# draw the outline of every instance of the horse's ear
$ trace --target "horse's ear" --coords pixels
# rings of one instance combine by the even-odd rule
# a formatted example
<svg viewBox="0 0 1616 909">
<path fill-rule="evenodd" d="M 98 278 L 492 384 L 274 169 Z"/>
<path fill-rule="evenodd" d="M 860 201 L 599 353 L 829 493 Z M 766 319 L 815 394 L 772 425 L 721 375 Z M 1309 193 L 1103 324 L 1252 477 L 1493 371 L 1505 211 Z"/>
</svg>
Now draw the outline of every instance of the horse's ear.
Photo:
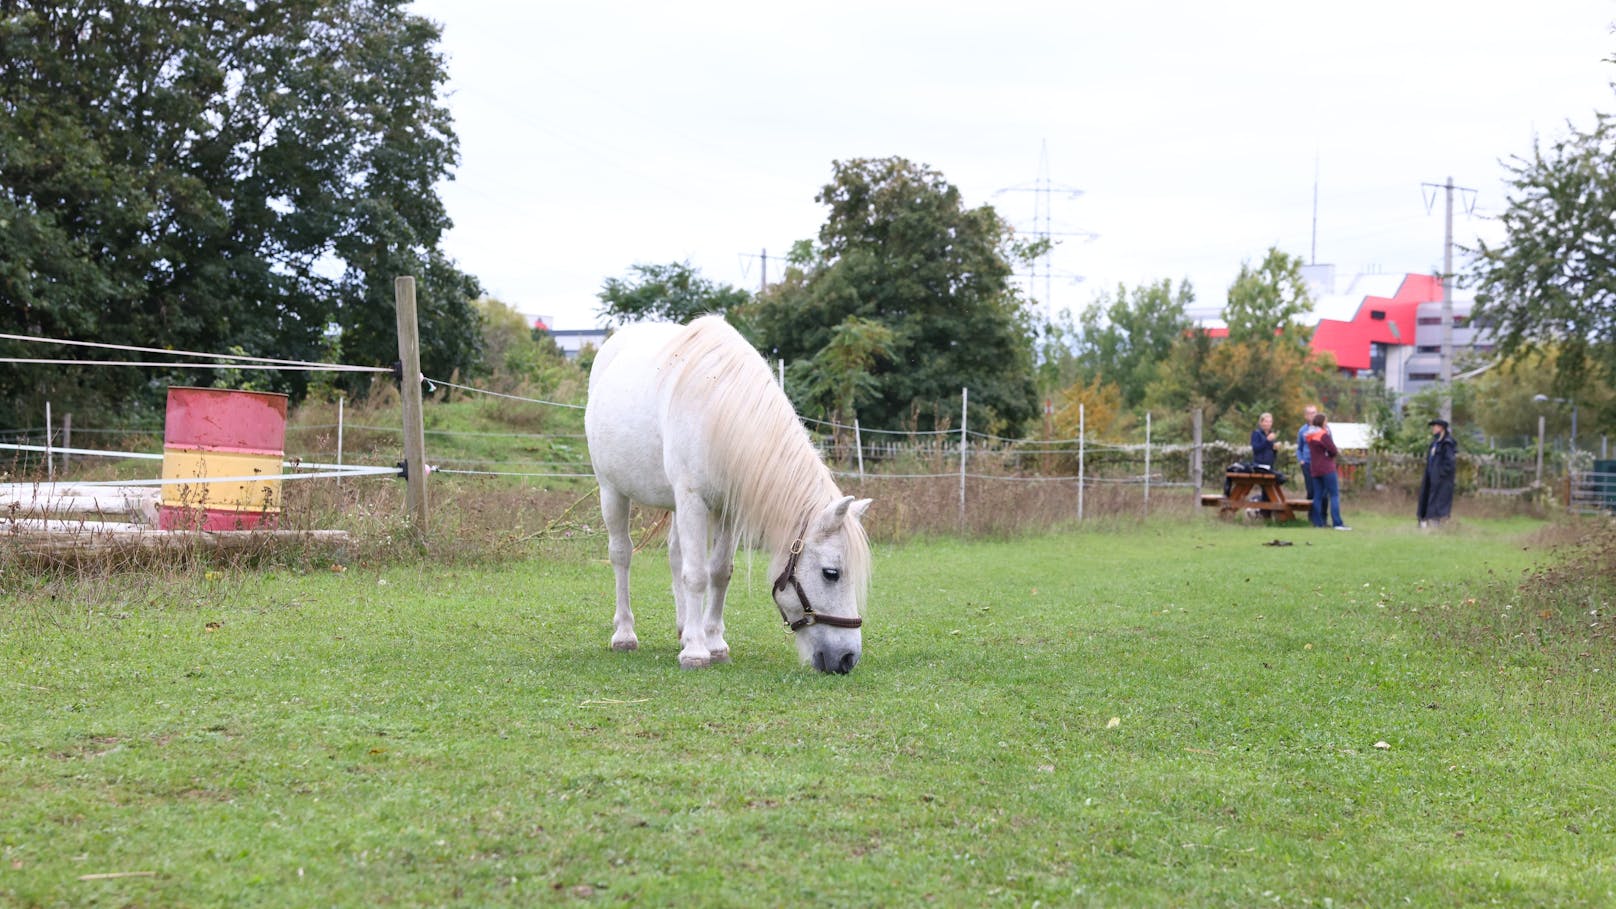
<svg viewBox="0 0 1616 909">
<path fill-rule="evenodd" d="M 844 496 L 826 506 L 818 516 L 813 526 L 810 536 L 815 537 L 828 536 L 838 531 L 849 510 L 855 504 L 855 496 Z"/>
<path fill-rule="evenodd" d="M 854 501 L 851 506 L 850 512 L 854 518 L 862 520 L 864 515 L 873 501 L 873 499 L 866 498 Z"/>
</svg>

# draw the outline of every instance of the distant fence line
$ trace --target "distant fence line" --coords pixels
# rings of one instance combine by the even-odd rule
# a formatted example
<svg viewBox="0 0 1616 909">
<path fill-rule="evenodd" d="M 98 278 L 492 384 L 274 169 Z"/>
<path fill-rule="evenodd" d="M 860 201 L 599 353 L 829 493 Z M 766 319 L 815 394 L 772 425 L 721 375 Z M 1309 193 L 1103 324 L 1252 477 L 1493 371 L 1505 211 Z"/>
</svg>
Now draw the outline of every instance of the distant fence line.
<svg viewBox="0 0 1616 909">
<path fill-rule="evenodd" d="M 1200 443 L 1099 441 L 1087 438 L 1012 440 L 986 434 L 963 433 L 859 432 L 858 441 L 827 423 L 809 423 L 814 442 L 835 473 L 844 479 L 952 481 L 959 484 L 961 513 L 969 506 L 970 485 L 986 482 L 1050 484 L 1049 495 L 1079 495 L 1082 489 L 1135 488 L 1148 512 L 1151 493 L 1221 488 L 1224 467 L 1249 459 L 1248 446 L 1208 439 Z M 589 478 L 593 473 L 581 433 L 426 430 L 427 437 L 507 438 L 554 448 L 525 458 L 491 459 L 432 457 L 429 445 L 428 462 L 436 474 L 541 480 Z M 343 451 L 330 449 L 329 442 L 346 434 L 355 445 L 347 452 L 348 464 L 392 465 L 401 428 L 342 422 L 287 426 L 289 461 L 343 461 Z M 1459 491 L 1480 494 L 1521 494 L 1540 485 L 1536 457 L 1460 453 Z M 1346 452 L 1339 463 L 1346 489 L 1417 489 L 1424 469 L 1424 456 L 1398 452 Z M 1550 483 L 1563 476 L 1567 499 L 1574 507 L 1605 507 L 1607 487 L 1615 489 L 1604 477 L 1564 472 L 1565 458 L 1552 454 L 1543 465 Z M 161 448 L 160 428 L 74 428 L 75 433 L 122 436 L 133 441 L 149 435 L 155 448 Z M 1301 486 L 1293 450 L 1284 445 L 1278 469 Z M 19 447 L 42 440 L 43 430 L 14 430 L 6 434 Z"/>
</svg>

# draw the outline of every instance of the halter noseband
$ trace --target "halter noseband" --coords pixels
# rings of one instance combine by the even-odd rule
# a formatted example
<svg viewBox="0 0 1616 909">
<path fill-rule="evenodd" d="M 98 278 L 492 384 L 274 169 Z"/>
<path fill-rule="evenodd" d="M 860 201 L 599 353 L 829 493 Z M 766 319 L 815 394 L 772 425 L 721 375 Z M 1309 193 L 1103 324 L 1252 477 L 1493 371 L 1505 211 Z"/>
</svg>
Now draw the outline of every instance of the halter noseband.
<svg viewBox="0 0 1616 909">
<path fill-rule="evenodd" d="M 786 616 L 784 607 L 775 602 L 789 631 L 794 632 L 812 625 L 821 624 L 844 628 L 859 628 L 862 624 L 862 617 L 845 618 L 831 615 L 821 615 L 814 612 L 803 588 L 795 576 L 795 569 L 805 541 L 800 537 L 793 541 L 784 570 L 774 583 L 773 590 L 776 595 L 789 584 L 795 591 L 803 610 L 803 616 L 794 622 Z"/>
</svg>

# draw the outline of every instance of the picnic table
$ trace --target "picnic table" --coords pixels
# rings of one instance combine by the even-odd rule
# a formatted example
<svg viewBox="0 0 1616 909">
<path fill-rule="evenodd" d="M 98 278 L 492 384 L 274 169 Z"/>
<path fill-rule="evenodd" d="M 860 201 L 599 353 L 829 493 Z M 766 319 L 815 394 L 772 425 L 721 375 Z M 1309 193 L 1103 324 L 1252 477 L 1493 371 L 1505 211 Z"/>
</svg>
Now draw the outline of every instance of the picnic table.
<svg viewBox="0 0 1616 909">
<path fill-rule="evenodd" d="M 1283 522 L 1295 519 L 1297 510 L 1306 513 L 1311 506 L 1311 499 L 1287 497 L 1277 475 L 1270 473 L 1255 472 L 1247 473 L 1234 472 L 1225 474 L 1229 484 L 1227 496 L 1213 493 L 1201 495 L 1201 505 L 1220 508 L 1220 517 L 1229 518 L 1248 510 L 1255 510 L 1274 520 Z M 1253 493 L 1266 492 L 1265 498 L 1252 500 Z"/>
</svg>

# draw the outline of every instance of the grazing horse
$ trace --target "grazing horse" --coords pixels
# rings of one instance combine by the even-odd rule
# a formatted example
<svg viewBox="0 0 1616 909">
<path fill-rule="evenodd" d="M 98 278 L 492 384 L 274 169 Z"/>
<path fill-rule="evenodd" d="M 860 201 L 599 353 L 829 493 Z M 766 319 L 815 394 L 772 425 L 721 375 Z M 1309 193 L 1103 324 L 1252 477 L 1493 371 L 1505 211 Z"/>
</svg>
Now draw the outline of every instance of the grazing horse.
<svg viewBox="0 0 1616 909">
<path fill-rule="evenodd" d="M 738 542 L 759 542 L 771 551 L 772 595 L 804 661 L 825 672 L 848 673 L 861 657 L 861 623 L 870 574 L 870 550 L 860 519 L 871 501 L 842 495 L 790 403 L 756 350 L 719 316 L 705 316 L 684 326 L 662 323 L 633 324 L 613 334 L 600 349 L 591 371 L 585 426 L 593 468 L 598 481 L 617 593 L 612 649 L 633 651 L 638 645 L 629 595 L 630 503 L 673 510 L 668 543 L 682 668 L 699 668 L 730 659 L 722 612 Z"/>
</svg>

